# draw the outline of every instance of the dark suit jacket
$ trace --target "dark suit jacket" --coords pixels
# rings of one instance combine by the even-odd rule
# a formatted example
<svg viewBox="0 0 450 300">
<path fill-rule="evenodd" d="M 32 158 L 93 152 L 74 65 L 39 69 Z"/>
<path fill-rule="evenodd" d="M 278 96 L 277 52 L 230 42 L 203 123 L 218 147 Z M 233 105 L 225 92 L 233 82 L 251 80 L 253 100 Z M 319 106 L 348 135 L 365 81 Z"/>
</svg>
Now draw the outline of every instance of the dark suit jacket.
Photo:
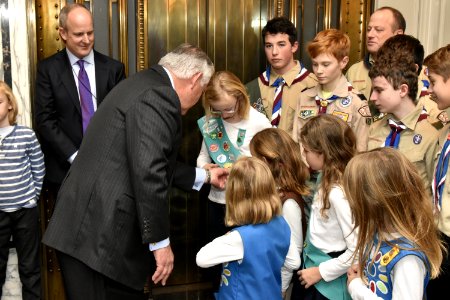
<svg viewBox="0 0 450 300">
<path fill-rule="evenodd" d="M 71 164 L 66 160 L 79 149 L 83 135 L 80 103 L 72 68 L 66 50 L 63 50 L 40 62 L 37 68 L 36 88 L 34 106 L 34 112 L 36 129 L 45 158 L 46 170 L 46 180 L 60 185 Z M 125 78 L 124 65 L 120 62 L 94 51 L 97 99 L 98 108 L 111 89 L 120 81 Z"/>
<path fill-rule="evenodd" d="M 169 236 L 169 208 L 167 196 L 173 177 L 177 186 L 191 190 L 195 179 L 195 168 L 181 164 L 177 165 L 176 159 L 181 141 L 181 113 L 180 100 L 172 87 L 168 76 L 162 67 L 156 66 L 144 71 L 140 72 L 118 84 L 108 95 L 92 119 L 78 154 L 61 187 L 57 200 L 55 210 L 43 240 L 44 243 L 83 262 L 91 268 L 112 279 L 133 288 L 142 290 L 147 276 L 151 271 L 152 254 L 148 248 L 148 243 L 161 241 Z"/>
</svg>

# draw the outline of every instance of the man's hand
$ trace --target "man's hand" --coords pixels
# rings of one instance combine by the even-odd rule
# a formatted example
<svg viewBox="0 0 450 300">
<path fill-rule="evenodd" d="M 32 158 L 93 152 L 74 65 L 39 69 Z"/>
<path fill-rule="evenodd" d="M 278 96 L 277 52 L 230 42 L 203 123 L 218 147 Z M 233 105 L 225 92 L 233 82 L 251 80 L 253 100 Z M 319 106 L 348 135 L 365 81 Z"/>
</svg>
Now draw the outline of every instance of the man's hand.
<svg viewBox="0 0 450 300">
<path fill-rule="evenodd" d="M 172 251 L 170 245 L 169 246 L 155 250 L 153 252 L 156 262 L 156 270 L 152 277 L 153 282 L 156 284 L 161 281 L 161 284 L 164 286 L 173 269 L 174 261 L 174 256 Z"/>
<path fill-rule="evenodd" d="M 347 287 L 353 279 L 360 277 L 359 272 L 359 265 L 357 264 L 353 264 L 347 271 Z"/>
<path fill-rule="evenodd" d="M 301 284 L 305 286 L 305 288 L 308 288 L 318 282 L 322 279 L 322 277 L 319 270 L 319 267 L 312 267 L 310 268 L 304 269 L 297 272 L 299 276 L 299 281 L 300 279 Z"/>
<path fill-rule="evenodd" d="M 211 176 L 210 183 L 216 187 L 220 189 L 224 189 L 226 184 L 227 178 L 229 173 L 229 169 L 215 167 L 209 169 L 211 173 Z"/>
</svg>

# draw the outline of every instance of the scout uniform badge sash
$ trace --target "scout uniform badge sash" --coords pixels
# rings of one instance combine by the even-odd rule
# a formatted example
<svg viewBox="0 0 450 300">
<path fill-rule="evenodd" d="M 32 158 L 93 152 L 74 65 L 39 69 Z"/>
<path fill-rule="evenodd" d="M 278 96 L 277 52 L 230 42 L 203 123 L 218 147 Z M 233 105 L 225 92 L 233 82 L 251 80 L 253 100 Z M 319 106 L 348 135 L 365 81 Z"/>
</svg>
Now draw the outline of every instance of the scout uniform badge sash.
<svg viewBox="0 0 450 300">
<path fill-rule="evenodd" d="M 197 121 L 199 127 L 202 133 L 204 141 L 210 156 L 214 162 L 223 168 L 231 168 L 232 164 L 237 160 L 241 153 L 233 146 L 228 137 L 221 118 L 207 118 L 204 116 Z M 242 145 L 245 135 L 245 129 L 239 129 L 237 141 L 238 146 Z"/>
</svg>

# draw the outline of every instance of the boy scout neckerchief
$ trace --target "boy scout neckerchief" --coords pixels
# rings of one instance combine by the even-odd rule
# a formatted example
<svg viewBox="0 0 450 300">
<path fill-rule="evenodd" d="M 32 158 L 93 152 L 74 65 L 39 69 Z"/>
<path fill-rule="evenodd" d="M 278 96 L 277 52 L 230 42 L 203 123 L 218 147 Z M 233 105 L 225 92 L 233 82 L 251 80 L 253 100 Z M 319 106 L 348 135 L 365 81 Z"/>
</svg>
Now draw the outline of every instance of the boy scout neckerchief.
<svg viewBox="0 0 450 300">
<path fill-rule="evenodd" d="M 450 148 L 450 134 L 448 134 L 447 139 L 440 154 L 438 162 L 433 179 L 432 186 L 433 197 L 434 203 L 433 210 L 441 211 L 442 200 L 442 196 L 445 184 L 446 176 L 448 168 L 450 155 L 449 156 Z"/>
<path fill-rule="evenodd" d="M 389 117 L 388 122 L 388 123 L 391 128 L 391 132 L 390 133 L 387 137 L 385 143 L 385 147 L 392 147 L 396 149 L 398 149 L 399 142 L 400 138 L 400 133 L 407 128 L 402 122 L 397 122 L 390 118 Z M 417 121 L 417 123 L 425 119 L 427 119 L 428 115 L 428 114 L 425 108 L 423 108 L 421 112 Z"/>
<path fill-rule="evenodd" d="M 420 92 L 420 96 L 418 97 L 423 97 L 429 95 L 428 89 L 430 84 L 428 80 L 422 80 L 423 85 L 421 90 Z"/>
<path fill-rule="evenodd" d="M 318 114 L 326 114 L 328 105 L 332 103 L 334 101 L 338 99 L 343 98 L 341 97 L 336 95 L 332 95 L 332 96 L 326 99 L 323 99 L 318 95 L 315 96 L 315 101 L 318 106 L 319 106 L 319 110 Z M 350 83 L 346 83 L 348 84 L 348 89 L 349 93 L 353 88 L 351 84 Z"/>
<path fill-rule="evenodd" d="M 230 168 L 240 155 L 240 152 L 233 145 L 230 141 L 222 121 L 222 118 L 208 118 L 207 120 L 205 116 L 197 120 L 197 123 L 202 133 L 206 147 L 210 156 L 214 162 L 223 168 Z M 237 140 L 237 144 L 241 146 L 245 137 L 245 129 L 239 129 Z"/>
<path fill-rule="evenodd" d="M 274 99 L 272 111 L 271 123 L 273 127 L 277 127 L 280 121 L 282 109 L 281 110 L 282 104 L 282 94 L 284 86 L 286 83 L 284 78 L 280 76 L 274 82 L 271 86 L 275 88 Z M 300 70 L 293 81 L 292 80 L 291 86 L 298 82 L 300 82 L 311 73 L 300 63 Z M 261 81 L 264 85 L 269 86 L 270 78 L 270 74 L 271 66 L 268 66 L 265 72 L 261 73 L 259 77 Z"/>
</svg>

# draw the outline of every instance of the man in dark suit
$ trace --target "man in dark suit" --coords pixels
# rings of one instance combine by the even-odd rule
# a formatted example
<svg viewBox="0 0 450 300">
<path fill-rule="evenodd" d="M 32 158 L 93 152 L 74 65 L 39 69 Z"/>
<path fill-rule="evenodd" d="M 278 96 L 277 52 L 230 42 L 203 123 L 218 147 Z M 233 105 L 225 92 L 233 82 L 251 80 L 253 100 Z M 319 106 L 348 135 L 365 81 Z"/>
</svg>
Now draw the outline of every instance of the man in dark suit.
<svg viewBox="0 0 450 300">
<path fill-rule="evenodd" d="M 168 190 L 172 184 L 185 189 L 198 189 L 206 182 L 224 188 L 228 171 L 216 167 L 208 171 L 187 166 L 175 161 L 182 138 L 181 118 L 199 99 L 214 70 L 213 64 L 203 51 L 189 44 L 183 44 L 164 56 L 157 65 L 136 74 L 118 84 L 108 95 L 92 119 L 77 157 L 61 187 L 54 213 L 42 242 L 56 249 L 61 263 L 64 282 L 68 299 L 98 300 L 105 299 L 142 299 L 145 280 L 152 270 L 152 252 L 156 263 L 156 270 L 152 277 L 153 281 L 164 285 L 172 270 L 174 259 L 169 240 L 169 205 L 167 200 Z"/>
<path fill-rule="evenodd" d="M 94 31 L 92 13 L 81 4 L 69 4 L 61 10 L 59 18 L 59 33 L 66 46 L 66 48 L 39 63 L 37 69 L 36 88 L 34 108 L 36 128 L 45 157 L 46 171 L 46 183 L 51 185 L 57 191 L 62 181 L 77 153 L 83 137 L 82 114 L 79 89 L 80 85 L 78 78 L 80 68 L 78 61 L 83 59 L 90 86 L 85 87 L 91 96 L 89 100 L 94 111 L 99 107 L 107 93 L 120 81 L 125 78 L 124 65 L 118 61 L 112 59 L 94 50 Z"/>
</svg>

